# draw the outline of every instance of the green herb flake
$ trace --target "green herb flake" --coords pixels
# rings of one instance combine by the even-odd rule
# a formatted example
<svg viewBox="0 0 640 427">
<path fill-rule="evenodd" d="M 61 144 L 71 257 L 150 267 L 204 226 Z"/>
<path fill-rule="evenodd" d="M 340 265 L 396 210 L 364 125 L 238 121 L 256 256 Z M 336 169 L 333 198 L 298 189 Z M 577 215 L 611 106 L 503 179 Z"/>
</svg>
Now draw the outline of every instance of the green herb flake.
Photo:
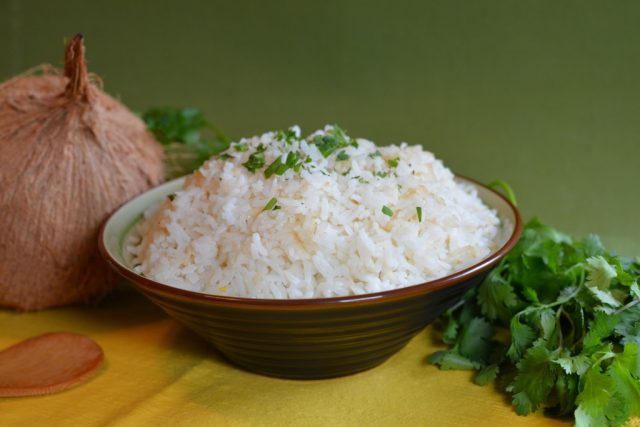
<svg viewBox="0 0 640 427">
<path fill-rule="evenodd" d="M 280 167 L 283 165 L 280 157 L 278 157 L 265 169 L 264 174 L 265 178 L 268 178 L 272 176 L 278 169 Z"/>
<path fill-rule="evenodd" d="M 299 153 L 292 151 L 288 153 L 284 164 L 282 164 L 276 168 L 275 173 L 278 175 L 283 175 L 287 170 L 292 169 L 298 169 L 299 171 L 299 167 L 302 163 L 299 160 Z"/>
<path fill-rule="evenodd" d="M 170 193 L 172 194 L 167 195 L 167 198 L 171 201 L 173 201 L 174 200 L 176 196 L 175 193 Z"/>
<path fill-rule="evenodd" d="M 418 207 L 420 206 L 416 207 L 416 212 L 418 220 L 418 222 L 422 222 L 422 207 Z"/>
<path fill-rule="evenodd" d="M 296 133 L 293 129 L 289 129 L 285 131 L 280 130 L 276 132 L 275 139 L 279 141 L 282 141 L 288 144 L 290 144 L 298 139 L 298 137 Z"/>
<path fill-rule="evenodd" d="M 380 157 L 382 156 L 381 152 L 378 150 L 377 149 L 374 153 L 370 153 L 368 156 L 373 159 L 373 158 Z"/>
<path fill-rule="evenodd" d="M 226 153 L 223 153 L 219 155 L 219 159 L 225 161 L 233 158 L 234 157 Z"/>
<path fill-rule="evenodd" d="M 266 149 L 262 143 L 256 148 L 256 152 L 251 154 L 248 160 L 243 164 L 251 173 L 255 173 L 257 169 L 264 167 L 265 163 L 265 159 L 264 152 Z"/>
<path fill-rule="evenodd" d="M 393 212 L 390 208 L 383 204 L 382 211 L 383 214 L 388 216 L 391 217 L 393 216 Z"/>
<path fill-rule="evenodd" d="M 400 158 L 398 157 L 395 158 L 387 160 L 387 165 L 391 168 L 395 168 L 398 166 Z"/>
<path fill-rule="evenodd" d="M 338 149 L 347 147 L 354 144 L 352 141 L 340 127 L 334 125 L 330 130 L 326 131 L 324 135 L 316 135 L 312 141 L 317 147 L 321 154 L 326 158 Z"/>
<path fill-rule="evenodd" d="M 350 157 L 345 151 L 341 151 L 336 157 L 336 160 L 341 161 L 345 161 L 349 159 Z"/>
<path fill-rule="evenodd" d="M 378 171 L 374 173 L 375 176 L 380 178 L 384 178 L 388 176 L 389 175 L 388 172 Z"/>
<path fill-rule="evenodd" d="M 239 152 L 246 152 L 248 149 L 248 144 L 244 143 L 239 143 L 234 145 L 234 149 Z"/>
<path fill-rule="evenodd" d="M 269 201 L 265 206 L 262 211 L 264 212 L 265 211 L 275 210 L 275 209 L 277 202 L 277 198 L 274 197 L 269 200 Z"/>
</svg>

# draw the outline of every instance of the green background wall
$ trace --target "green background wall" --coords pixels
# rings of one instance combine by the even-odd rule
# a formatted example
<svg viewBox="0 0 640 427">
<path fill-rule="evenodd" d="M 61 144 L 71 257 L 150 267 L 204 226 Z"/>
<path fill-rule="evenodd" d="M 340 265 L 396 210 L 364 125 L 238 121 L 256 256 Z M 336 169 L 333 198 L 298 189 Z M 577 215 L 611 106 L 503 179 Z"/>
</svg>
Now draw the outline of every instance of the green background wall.
<svg viewBox="0 0 640 427">
<path fill-rule="evenodd" d="M 422 144 L 458 173 L 486 181 L 500 178 L 512 183 L 526 217 L 536 216 L 580 236 L 590 231 L 600 233 L 607 244 L 623 253 L 640 253 L 640 1 L 418 1 L 408 2 L 352 1 L 100 1 L 0 0 L 0 80 L 41 63 L 61 64 L 64 38 L 77 32 L 85 33 L 90 70 L 102 76 L 106 89 L 135 110 L 162 105 L 199 107 L 231 136 L 239 137 L 299 123 L 308 132 L 327 123 L 338 123 L 352 134 L 384 143 L 405 141 Z"/>
</svg>

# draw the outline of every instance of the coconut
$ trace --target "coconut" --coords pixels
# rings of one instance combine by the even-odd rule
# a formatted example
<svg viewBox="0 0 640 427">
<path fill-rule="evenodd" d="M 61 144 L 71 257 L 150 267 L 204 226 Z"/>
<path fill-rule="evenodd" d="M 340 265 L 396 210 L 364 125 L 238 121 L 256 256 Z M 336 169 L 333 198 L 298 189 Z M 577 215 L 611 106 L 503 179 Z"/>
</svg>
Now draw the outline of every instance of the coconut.
<svg viewBox="0 0 640 427">
<path fill-rule="evenodd" d="M 16 77 L 0 85 L 0 305 L 25 310 L 33 310 L 79 302 L 94 302 L 114 287 L 116 277 L 99 255 L 97 245 L 99 227 L 111 212 L 127 200 L 162 181 L 164 174 L 162 148 L 147 131 L 142 121 L 119 102 L 102 91 L 88 75 L 85 63 L 83 38 L 78 34 L 67 43 L 63 73 L 48 66 L 42 66 L 38 75 L 31 73 Z"/>
</svg>

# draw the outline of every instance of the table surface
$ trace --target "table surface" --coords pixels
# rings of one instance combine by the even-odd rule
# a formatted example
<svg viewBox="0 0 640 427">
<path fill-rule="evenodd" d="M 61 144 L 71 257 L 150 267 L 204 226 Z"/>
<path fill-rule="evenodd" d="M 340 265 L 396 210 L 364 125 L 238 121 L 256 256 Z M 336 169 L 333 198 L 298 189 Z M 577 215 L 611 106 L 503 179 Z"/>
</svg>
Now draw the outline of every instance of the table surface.
<svg viewBox="0 0 640 427">
<path fill-rule="evenodd" d="M 232 365 L 199 337 L 183 327 L 130 288 L 120 288 L 97 308 L 71 307 L 26 314 L 0 309 L 0 349 L 23 339 L 50 331 L 71 331 L 91 336 L 105 351 L 105 363 L 92 380 L 64 392 L 47 396 L 0 399 L 0 425 L 61 426 L 121 425 L 252 426 L 398 425 L 453 426 L 566 426 L 572 423 L 545 418 L 538 414 L 526 417 L 517 416 L 505 396 L 491 386 L 482 387 L 472 384 L 470 372 L 440 370 L 426 363 L 426 356 L 442 348 L 432 327 L 428 327 L 399 352 L 381 365 L 368 371 L 341 378 L 307 381 L 277 379 L 250 373 Z"/>
</svg>

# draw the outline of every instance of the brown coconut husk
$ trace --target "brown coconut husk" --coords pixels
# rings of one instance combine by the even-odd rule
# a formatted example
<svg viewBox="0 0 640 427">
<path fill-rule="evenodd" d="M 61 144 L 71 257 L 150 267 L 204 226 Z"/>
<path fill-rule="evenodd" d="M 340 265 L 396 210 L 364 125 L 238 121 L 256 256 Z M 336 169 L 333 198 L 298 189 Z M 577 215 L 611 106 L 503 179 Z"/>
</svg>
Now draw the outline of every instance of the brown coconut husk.
<svg viewBox="0 0 640 427">
<path fill-rule="evenodd" d="M 45 67 L 42 75 L 19 76 L 0 85 L 0 305 L 25 310 L 33 310 L 79 302 L 94 301 L 107 293 L 115 284 L 116 277 L 99 255 L 97 248 L 98 231 L 101 224 L 117 207 L 127 200 L 162 181 L 164 175 L 162 149 L 147 131 L 143 122 L 121 104 L 90 82 L 85 63 L 83 38 L 78 34 L 66 46 L 64 75 Z"/>
</svg>

